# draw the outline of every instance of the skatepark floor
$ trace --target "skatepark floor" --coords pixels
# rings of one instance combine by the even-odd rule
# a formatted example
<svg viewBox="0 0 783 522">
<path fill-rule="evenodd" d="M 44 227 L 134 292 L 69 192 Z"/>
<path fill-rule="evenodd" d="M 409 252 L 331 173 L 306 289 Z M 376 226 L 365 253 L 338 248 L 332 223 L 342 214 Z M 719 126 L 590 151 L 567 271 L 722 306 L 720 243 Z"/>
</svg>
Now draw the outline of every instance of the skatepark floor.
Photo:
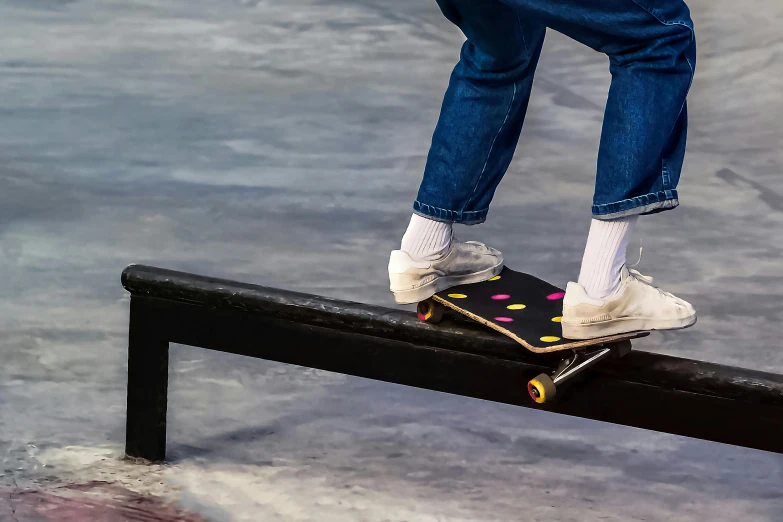
<svg viewBox="0 0 783 522">
<path fill-rule="evenodd" d="M 397 247 L 408 222 L 445 87 L 464 37 L 441 16 L 435 2 L 362 0 L 10 0 L 0 4 L 0 264 L 0 326 L 0 521 L 43 522 L 59 520 L 320 521 L 770 521 L 783 518 L 783 456 L 175 345 L 171 352 L 168 463 L 144 466 L 123 459 L 128 301 L 119 273 L 132 262 L 393 307 L 386 270 L 389 252 Z M 783 136 L 778 119 L 783 110 L 783 13 L 777 0 L 692 0 L 699 50 L 696 79 L 689 98 L 690 134 L 678 209 L 642 219 L 628 253 L 633 260 L 641 237 L 645 250 L 640 270 L 696 306 L 700 322 L 685 332 L 656 333 L 635 343 L 637 349 L 783 373 L 780 345 L 783 284 Z M 609 77 L 606 58 L 550 30 L 544 49 L 520 146 L 484 225 L 456 228 L 457 238 L 483 241 L 503 251 L 509 266 L 561 285 L 576 277 L 589 224 L 594 168 Z"/>
</svg>

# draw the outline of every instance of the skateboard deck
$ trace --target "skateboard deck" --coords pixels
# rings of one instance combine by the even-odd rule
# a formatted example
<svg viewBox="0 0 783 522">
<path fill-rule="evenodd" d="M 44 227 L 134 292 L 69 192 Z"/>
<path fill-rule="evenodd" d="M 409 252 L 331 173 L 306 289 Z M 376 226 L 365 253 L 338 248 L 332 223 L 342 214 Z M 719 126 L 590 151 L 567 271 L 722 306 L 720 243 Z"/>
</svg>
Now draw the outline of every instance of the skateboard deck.
<svg viewBox="0 0 783 522">
<path fill-rule="evenodd" d="M 533 276 L 504 267 L 499 275 L 483 282 L 456 286 L 435 294 L 432 300 L 508 336 L 533 353 L 546 353 L 587 347 L 646 336 L 649 332 L 638 332 L 584 340 L 571 340 L 562 338 L 561 319 L 564 290 Z M 422 314 L 428 313 L 419 306 L 420 318 L 427 320 Z"/>
</svg>

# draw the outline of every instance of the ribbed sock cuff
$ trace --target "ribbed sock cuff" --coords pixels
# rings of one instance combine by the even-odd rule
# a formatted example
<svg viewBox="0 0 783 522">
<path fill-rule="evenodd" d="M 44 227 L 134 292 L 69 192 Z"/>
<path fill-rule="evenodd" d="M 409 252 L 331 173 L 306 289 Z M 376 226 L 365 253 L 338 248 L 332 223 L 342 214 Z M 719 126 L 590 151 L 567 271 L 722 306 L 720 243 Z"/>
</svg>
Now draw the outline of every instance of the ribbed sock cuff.
<svg viewBox="0 0 783 522">
<path fill-rule="evenodd" d="M 401 250 L 406 251 L 415 261 L 433 261 L 443 256 L 449 249 L 452 239 L 452 223 L 431 220 L 417 214 L 413 214 L 408 228 L 402 239 Z"/>
<path fill-rule="evenodd" d="M 608 297 L 619 288 L 622 267 L 626 262 L 626 248 L 631 234 L 638 219 L 638 215 L 635 215 L 608 221 L 592 219 L 591 225 L 583 258 L 578 282 L 591 298 L 600 299 Z"/>
</svg>

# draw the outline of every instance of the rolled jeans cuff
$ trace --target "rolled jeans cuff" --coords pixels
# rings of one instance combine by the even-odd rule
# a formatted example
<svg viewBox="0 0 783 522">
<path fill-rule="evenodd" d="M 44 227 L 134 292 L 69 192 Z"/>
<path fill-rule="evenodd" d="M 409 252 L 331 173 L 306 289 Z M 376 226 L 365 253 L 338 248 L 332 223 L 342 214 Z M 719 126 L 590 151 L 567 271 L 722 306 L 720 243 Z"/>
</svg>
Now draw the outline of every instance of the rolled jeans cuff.
<svg viewBox="0 0 783 522">
<path fill-rule="evenodd" d="M 476 211 L 455 211 L 436 207 L 422 203 L 416 199 L 413 205 L 413 209 L 415 213 L 422 216 L 436 221 L 458 223 L 468 225 L 473 225 L 483 223 L 486 219 L 488 212 L 488 208 Z"/>
<path fill-rule="evenodd" d="M 652 193 L 611 203 L 595 205 L 592 206 L 592 212 L 593 218 L 600 220 L 610 220 L 634 215 L 651 214 L 673 209 L 679 205 L 678 194 L 677 189 L 671 189 Z"/>
</svg>

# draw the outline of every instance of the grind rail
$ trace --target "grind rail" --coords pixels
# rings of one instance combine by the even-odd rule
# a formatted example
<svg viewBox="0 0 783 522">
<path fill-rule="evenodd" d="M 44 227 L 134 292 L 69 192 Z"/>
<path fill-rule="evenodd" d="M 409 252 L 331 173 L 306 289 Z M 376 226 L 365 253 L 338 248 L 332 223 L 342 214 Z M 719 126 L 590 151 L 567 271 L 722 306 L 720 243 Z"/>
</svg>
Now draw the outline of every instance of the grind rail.
<svg viewBox="0 0 783 522">
<path fill-rule="evenodd" d="M 553 370 L 560 358 L 531 354 L 507 337 L 459 316 L 450 316 L 437 326 L 419 320 L 415 313 L 141 265 L 130 265 L 122 272 L 122 284 L 131 294 L 130 310 L 126 442 L 126 456 L 154 461 L 165 460 L 169 342 L 192 346 L 466 396 L 579 417 L 779 453 L 783 453 L 783 376 L 775 374 L 634 350 L 619 361 L 605 361 L 573 384 L 552 403 L 538 404 L 529 399 L 527 383 L 532 376 Z"/>
</svg>

